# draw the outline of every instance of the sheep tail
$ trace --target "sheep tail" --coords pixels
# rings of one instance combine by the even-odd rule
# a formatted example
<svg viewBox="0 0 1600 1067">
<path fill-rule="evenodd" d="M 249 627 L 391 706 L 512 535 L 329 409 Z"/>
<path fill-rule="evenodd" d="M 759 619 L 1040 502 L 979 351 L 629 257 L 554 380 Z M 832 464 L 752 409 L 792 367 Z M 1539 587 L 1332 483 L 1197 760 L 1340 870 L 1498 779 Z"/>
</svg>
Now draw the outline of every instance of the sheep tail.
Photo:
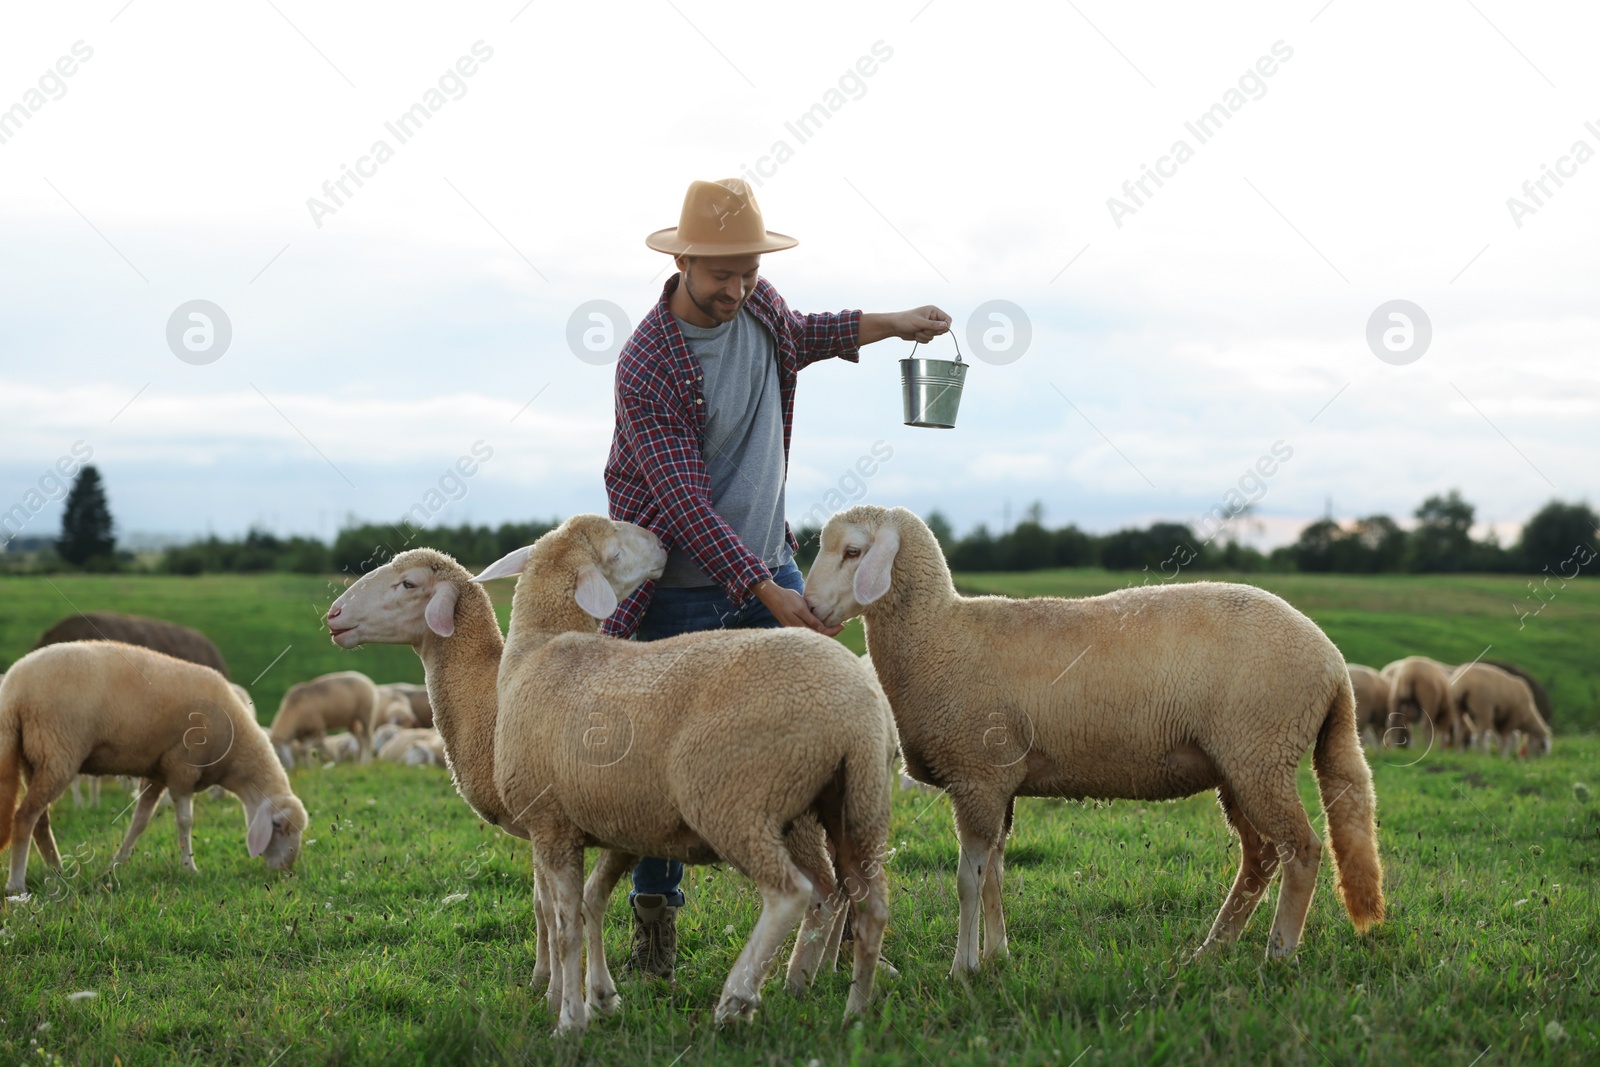
<svg viewBox="0 0 1600 1067">
<path fill-rule="evenodd" d="M 20 732 L 13 718 L 5 713 L 4 704 L 0 702 L 0 850 L 4 850 L 10 842 L 17 803 L 20 780 Z"/>
<path fill-rule="evenodd" d="M 1313 752 L 1313 762 L 1328 829 L 1339 894 L 1357 932 L 1364 932 L 1385 917 L 1381 865 L 1378 853 L 1376 829 L 1376 801 L 1371 772 L 1364 755 L 1355 714 L 1355 699 L 1348 673 L 1341 670 L 1339 687 L 1319 732 Z"/>
</svg>

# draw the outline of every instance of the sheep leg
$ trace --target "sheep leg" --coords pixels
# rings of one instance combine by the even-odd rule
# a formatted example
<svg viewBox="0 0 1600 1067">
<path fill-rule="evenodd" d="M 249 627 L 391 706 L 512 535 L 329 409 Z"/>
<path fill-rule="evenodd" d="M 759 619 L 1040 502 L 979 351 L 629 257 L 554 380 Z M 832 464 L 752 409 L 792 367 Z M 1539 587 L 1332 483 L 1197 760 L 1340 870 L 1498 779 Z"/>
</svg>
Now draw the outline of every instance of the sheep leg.
<svg viewBox="0 0 1600 1067">
<path fill-rule="evenodd" d="M 1298 945 L 1315 886 L 1322 844 L 1312 830 L 1295 788 L 1295 767 L 1291 766 L 1275 783 L 1255 793 L 1239 795 L 1241 812 L 1254 828 L 1274 846 L 1282 873 L 1278 902 L 1266 955 L 1268 959 L 1289 957 Z"/>
<path fill-rule="evenodd" d="M 790 857 L 814 886 L 787 969 L 786 985 L 794 996 L 804 996 L 819 970 L 826 963 L 830 970 L 834 969 L 849 904 L 836 884 L 833 860 L 825 832 L 820 822 L 809 816 L 795 823 L 785 838 Z"/>
<path fill-rule="evenodd" d="M 535 921 L 535 961 L 531 984 L 536 987 L 542 982 L 548 983 L 550 978 L 554 949 L 550 936 L 553 925 L 553 916 L 546 913 L 553 898 L 552 891 L 543 875 L 542 868 L 535 863 L 533 874 L 534 895 L 533 910 Z M 559 1013 L 559 996 L 551 1005 L 552 1013 Z"/>
<path fill-rule="evenodd" d="M 875 975 L 880 964 L 886 967 L 892 977 L 896 972 L 881 960 L 881 950 L 888 917 L 888 891 L 887 876 L 881 865 L 870 871 L 862 870 L 866 890 L 855 906 L 855 955 L 851 987 L 844 1014 L 846 1019 L 864 1014 L 873 997 Z"/>
<path fill-rule="evenodd" d="M 139 795 L 128 832 L 122 844 L 113 858 L 112 866 L 128 863 L 135 843 L 146 827 L 165 788 L 162 784 L 146 778 Z"/>
<path fill-rule="evenodd" d="M 1509 729 L 1501 732 L 1500 756 L 1503 758 L 1509 758 L 1512 750 L 1515 732 Z"/>
<path fill-rule="evenodd" d="M 554 889 L 552 942 L 555 949 L 551 982 L 561 986 L 557 1035 L 580 1032 L 588 1027 L 588 1015 L 583 993 L 582 925 L 583 919 L 582 849 L 564 844 L 557 849 L 540 850 L 539 857 L 545 870 L 546 884 Z"/>
<path fill-rule="evenodd" d="M 1278 862 L 1276 854 L 1240 811 L 1232 792 L 1226 785 L 1218 789 L 1220 802 L 1226 819 L 1241 840 L 1241 867 L 1209 934 L 1194 955 L 1199 956 L 1213 946 L 1230 944 L 1241 933 L 1264 896 Z"/>
<path fill-rule="evenodd" d="M 607 849 L 602 851 L 584 887 L 584 929 L 587 952 L 587 1006 L 590 1012 L 611 1016 L 621 1009 L 622 1003 L 606 961 L 603 937 L 603 921 L 607 905 L 620 878 L 636 866 L 639 857 L 625 852 Z"/>
<path fill-rule="evenodd" d="M 990 849 L 988 870 L 982 882 L 981 889 L 983 925 L 980 959 L 1006 959 L 1009 954 L 1001 891 L 1003 874 L 1003 843 Z"/>
<path fill-rule="evenodd" d="M 53 869 L 59 873 L 62 869 L 61 858 L 51 829 L 49 808 L 45 808 L 40 814 L 33 831 L 33 840 L 38 849 L 42 859 Z"/>
<path fill-rule="evenodd" d="M 192 843 L 193 812 L 192 807 L 192 795 L 173 795 L 181 866 L 192 872 L 198 872 L 193 858 Z"/>
<path fill-rule="evenodd" d="M 763 901 L 761 914 L 749 939 L 734 965 L 726 982 L 714 1016 L 718 1027 L 733 1022 L 750 1021 L 760 1002 L 760 990 L 776 954 L 801 921 L 813 891 L 812 883 L 791 863 L 785 863 L 789 870 L 788 886 L 763 886 L 761 890 Z"/>
</svg>

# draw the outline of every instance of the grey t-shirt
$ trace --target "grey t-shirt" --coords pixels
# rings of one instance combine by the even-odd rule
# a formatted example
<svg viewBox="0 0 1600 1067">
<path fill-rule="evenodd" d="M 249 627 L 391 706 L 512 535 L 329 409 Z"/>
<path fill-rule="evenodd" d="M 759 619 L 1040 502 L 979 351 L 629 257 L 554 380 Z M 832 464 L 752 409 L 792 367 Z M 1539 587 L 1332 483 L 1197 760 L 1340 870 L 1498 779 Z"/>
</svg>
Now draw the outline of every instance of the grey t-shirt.
<svg viewBox="0 0 1600 1067">
<path fill-rule="evenodd" d="M 746 547 L 774 571 L 792 558 L 785 536 L 783 425 L 775 339 L 746 307 L 732 321 L 707 329 L 676 320 L 687 346 L 702 368 L 706 417 L 702 453 L 708 468 L 712 507 L 732 527 Z M 688 554 L 673 546 L 658 585 L 664 587 L 695 587 L 719 584 L 698 568 Z"/>
</svg>

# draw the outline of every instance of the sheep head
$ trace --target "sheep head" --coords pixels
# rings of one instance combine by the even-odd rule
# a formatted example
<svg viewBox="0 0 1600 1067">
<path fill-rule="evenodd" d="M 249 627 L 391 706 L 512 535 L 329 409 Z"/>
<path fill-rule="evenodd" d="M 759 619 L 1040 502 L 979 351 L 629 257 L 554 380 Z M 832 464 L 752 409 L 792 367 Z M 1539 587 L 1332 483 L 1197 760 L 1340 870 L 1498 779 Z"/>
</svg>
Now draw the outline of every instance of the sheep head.
<svg viewBox="0 0 1600 1067">
<path fill-rule="evenodd" d="M 251 857 L 260 856 L 270 869 L 287 870 L 292 867 L 300 852 L 302 835 L 309 822 L 305 806 L 291 793 L 281 793 L 264 797 L 253 812 L 248 812 L 247 848 Z"/>
<path fill-rule="evenodd" d="M 904 603 L 906 597 L 953 599 L 956 595 L 944 557 L 932 532 L 918 516 L 903 507 L 888 509 L 871 505 L 859 505 L 830 517 L 821 534 L 819 552 L 806 579 L 805 598 L 816 616 L 828 626 L 838 625 L 865 612 L 875 603 L 884 609 Z"/>
<path fill-rule="evenodd" d="M 513 575 L 519 578 L 517 595 L 513 603 L 513 621 L 525 614 L 518 606 L 535 602 L 534 594 L 523 595 L 526 577 L 542 586 L 546 582 L 556 583 L 564 606 L 566 595 L 591 618 L 604 620 L 615 611 L 619 602 L 645 581 L 661 577 L 668 553 L 655 534 L 635 524 L 591 514 L 573 516 L 529 546 L 513 551 L 471 579 L 475 583 Z M 544 612 L 532 607 L 530 612 L 542 616 Z M 555 620 L 541 619 L 540 626 Z"/>
<path fill-rule="evenodd" d="M 362 576 L 334 601 L 325 617 L 334 643 L 349 649 L 368 643 L 421 645 L 428 633 L 447 638 L 455 632 L 458 599 L 462 594 L 466 571 L 451 556 L 433 549 L 423 548 L 397 553 L 388 563 Z M 488 595 L 478 590 L 486 603 Z"/>
</svg>

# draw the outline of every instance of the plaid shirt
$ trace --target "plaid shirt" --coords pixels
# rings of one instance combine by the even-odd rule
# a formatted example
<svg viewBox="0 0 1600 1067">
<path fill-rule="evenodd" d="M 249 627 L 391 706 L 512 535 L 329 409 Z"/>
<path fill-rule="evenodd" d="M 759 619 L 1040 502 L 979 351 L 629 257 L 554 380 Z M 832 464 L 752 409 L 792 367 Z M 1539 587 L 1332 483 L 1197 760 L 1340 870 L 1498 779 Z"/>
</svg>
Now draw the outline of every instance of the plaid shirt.
<svg viewBox="0 0 1600 1067">
<path fill-rule="evenodd" d="M 668 302 L 681 277 L 675 273 L 665 284 L 660 300 L 634 331 L 621 353 L 616 369 L 614 438 L 604 473 L 611 517 L 649 528 L 669 547 L 680 547 L 701 570 L 721 584 L 734 605 L 742 604 L 750 587 L 772 574 L 764 562 L 743 544 L 733 529 L 712 507 L 710 483 L 702 450 L 706 418 L 700 362 L 688 349 Z M 856 362 L 860 310 L 802 315 L 791 310 L 769 282 L 761 278 L 744 304 L 776 340 L 786 468 L 797 373 L 812 362 L 834 356 Z M 604 633 L 624 637 L 632 635 L 651 601 L 655 584 L 652 579 L 626 598 L 602 627 Z M 798 542 L 786 522 L 784 535 L 791 551 L 798 551 Z"/>
</svg>

